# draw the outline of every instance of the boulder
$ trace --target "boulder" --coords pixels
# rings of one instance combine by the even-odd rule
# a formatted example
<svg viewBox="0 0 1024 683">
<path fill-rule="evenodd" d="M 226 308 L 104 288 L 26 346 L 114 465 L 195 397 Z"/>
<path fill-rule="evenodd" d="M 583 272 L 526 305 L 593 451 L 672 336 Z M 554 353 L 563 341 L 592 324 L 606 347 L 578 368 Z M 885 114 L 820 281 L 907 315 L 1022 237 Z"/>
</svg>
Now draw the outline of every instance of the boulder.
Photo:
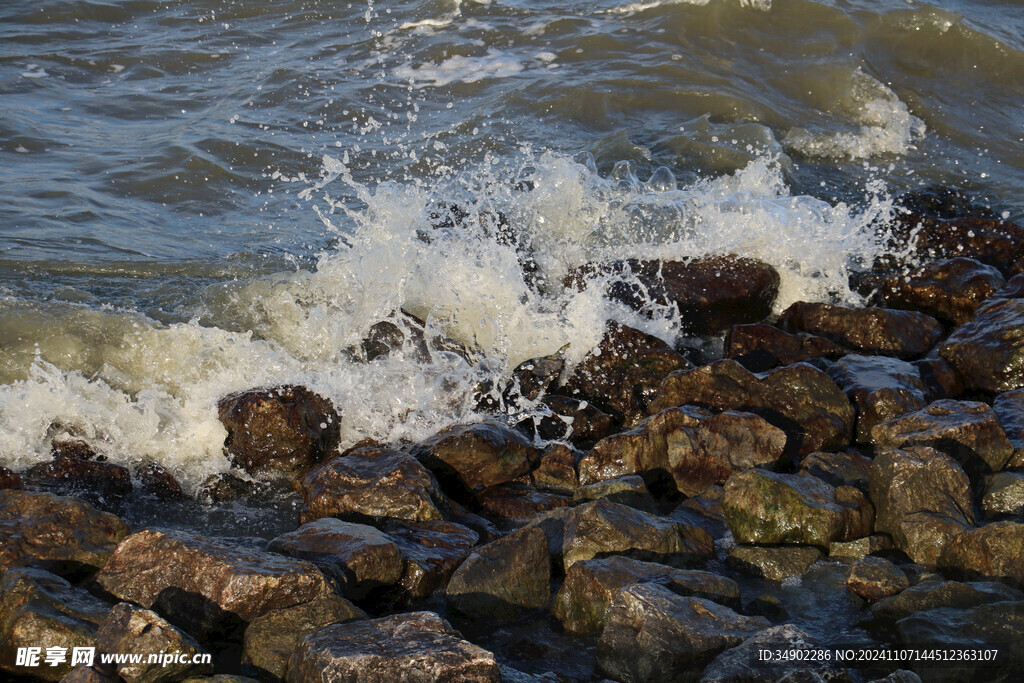
<svg viewBox="0 0 1024 683">
<path fill-rule="evenodd" d="M 857 560 L 851 567 L 847 576 L 846 585 L 853 592 L 871 603 L 886 597 L 894 595 L 909 588 L 910 584 L 906 574 L 891 562 L 881 557 L 868 556 Z"/>
<path fill-rule="evenodd" d="M 1024 473 L 1016 472 L 1001 472 L 985 477 L 984 489 L 981 499 L 981 507 L 983 512 L 987 517 L 1012 516 L 1019 516 L 1024 515 Z"/>
<path fill-rule="evenodd" d="M 819 303 L 798 302 L 793 304 L 783 312 L 779 320 L 779 326 L 788 331 L 806 332 L 821 336 L 850 349 L 866 354 L 895 356 L 901 358 L 911 358 L 924 355 L 943 337 L 943 326 L 932 317 L 920 312 L 877 308 L 861 308 L 855 309 Z"/>
<path fill-rule="evenodd" d="M 722 360 L 693 370 L 675 372 L 666 377 L 649 409 L 651 415 L 674 406 L 701 405 L 724 411 L 733 410 L 755 413 L 788 432 L 788 448 L 805 455 L 813 451 L 843 448 L 848 444 L 852 435 L 855 413 L 847 397 L 826 374 L 807 364 L 800 363 L 757 374 L 751 373 L 734 360 Z"/>
<path fill-rule="evenodd" d="M 988 603 L 1024 600 L 1024 593 L 1003 583 L 993 582 L 973 582 L 965 583 L 938 578 L 923 581 L 896 594 L 879 600 L 870 607 L 872 622 L 888 627 L 905 617 L 915 613 L 944 607 L 962 610 Z"/>
<path fill-rule="evenodd" d="M 868 489 L 870 476 L 871 460 L 858 451 L 853 450 L 841 453 L 835 453 L 817 452 L 809 454 L 801 461 L 798 473 L 814 476 L 834 486 L 852 486 L 866 493 Z"/>
<path fill-rule="evenodd" d="M 607 500 L 650 512 L 655 512 L 656 504 L 643 479 L 637 475 L 626 475 L 621 477 L 606 480 L 578 488 L 573 495 L 574 504 L 597 500 Z"/>
<path fill-rule="evenodd" d="M 701 598 L 680 596 L 660 585 L 647 583 L 633 585 L 619 591 L 609 609 L 605 627 L 597 646 L 598 674 L 626 683 L 679 680 L 696 677 L 707 664 L 725 649 L 737 646 L 748 637 L 771 625 L 764 617 L 749 617 L 738 614 L 729 608 Z"/>
<path fill-rule="evenodd" d="M 65 456 L 59 456 L 49 462 L 37 464 L 25 471 L 23 478 L 28 487 L 61 495 L 73 495 L 81 498 L 101 509 L 110 512 L 117 512 L 133 489 L 130 471 L 126 468 L 107 462 L 88 460 Z"/>
<path fill-rule="evenodd" d="M 937 671 L 948 680 L 1016 680 L 1024 658 L 1020 645 L 1021 633 L 1024 633 L 1024 601 L 985 604 L 963 610 L 941 608 L 918 612 L 898 621 L 895 626 L 898 643 L 923 648 L 960 649 L 965 647 L 998 650 L 995 662 L 969 660 L 931 663 L 924 661 L 913 665 L 930 680 L 936 677 Z"/>
<path fill-rule="evenodd" d="M 355 521 L 401 519 L 416 521 L 443 519 L 446 509 L 446 499 L 433 475 L 415 458 L 403 452 L 374 448 L 361 448 L 326 463 L 308 473 L 302 481 L 300 488 L 305 504 L 300 516 L 303 523 L 326 517 L 338 517 Z"/>
<path fill-rule="evenodd" d="M 1007 468 L 1024 468 L 1024 389 L 1017 389 L 998 395 L 992 403 L 992 409 L 996 414 L 1000 424 L 1014 449 L 1014 453 L 1007 465 Z"/>
<path fill-rule="evenodd" d="M 400 594 L 399 601 L 404 604 L 413 603 L 424 600 L 437 590 L 445 588 L 451 575 L 480 538 L 476 532 L 460 524 L 437 520 L 420 522 L 396 521 L 387 524 L 384 529 L 390 539 L 398 545 L 404 565 L 402 576 L 399 582 Z"/>
<path fill-rule="evenodd" d="M 839 680 L 848 681 L 852 678 L 831 661 L 802 661 L 791 656 L 798 650 L 811 651 L 820 650 L 820 645 L 804 630 L 792 624 L 782 624 L 759 631 L 736 646 L 721 653 L 705 670 L 700 679 L 701 683 L 738 683 L 786 681 L 790 683 Z M 762 661 L 765 653 L 780 655 L 776 661 Z"/>
<path fill-rule="evenodd" d="M 1000 521 L 965 531 L 954 538 L 946 545 L 938 563 L 940 568 L 953 575 L 972 579 L 979 578 L 997 578 L 1019 585 L 1024 585 L 1024 524 L 1007 521 Z"/>
<path fill-rule="evenodd" d="M 493 654 L 464 640 L 448 623 L 432 612 L 413 612 L 375 619 L 354 621 L 326 626 L 302 637 L 290 659 L 287 680 L 291 683 L 306 683 L 310 681 L 464 681 L 468 683 L 500 683 L 499 666 Z"/>
<path fill-rule="evenodd" d="M 1013 273 L 1024 256 L 1024 229 L 1010 222 L 991 217 L 971 216 L 947 216 L 948 220 L 943 220 L 938 217 L 910 213 L 894 223 L 896 243 L 891 253 L 896 253 L 908 247 L 927 260 L 967 256 L 998 269 L 1007 276 Z"/>
<path fill-rule="evenodd" d="M 496 486 L 488 487 L 476 492 L 473 499 L 481 514 L 493 518 L 513 521 L 530 519 L 538 514 L 560 507 L 566 506 L 572 501 L 569 497 L 559 494 L 539 491 L 531 485 L 520 482 L 507 482 Z"/>
<path fill-rule="evenodd" d="M 847 395 L 857 411 L 855 438 L 857 442 L 866 444 L 871 442 L 871 430 L 876 425 L 913 411 L 925 408 L 929 402 L 928 392 L 917 368 L 909 363 L 894 358 L 857 355 L 849 355 L 842 358 L 829 368 L 828 374 Z"/>
<path fill-rule="evenodd" d="M 567 570 L 564 583 L 555 597 L 552 613 L 566 631 L 575 634 L 599 633 L 604 627 L 608 609 L 619 590 L 632 584 L 655 583 L 666 587 L 676 594 L 704 598 L 735 609 L 740 607 L 740 590 L 735 581 L 706 571 L 678 569 L 661 564 L 641 561 L 621 556 L 579 561 Z"/>
<path fill-rule="evenodd" d="M 470 491 L 507 482 L 528 473 L 541 454 L 523 435 L 495 421 L 457 426 L 446 429 L 420 444 L 413 453 L 443 481 L 465 490 Z"/>
<path fill-rule="evenodd" d="M 823 558 L 823 553 L 815 547 L 766 547 L 737 545 L 730 548 L 726 560 L 727 565 L 742 572 L 774 581 L 779 581 L 792 576 L 800 576 L 819 560 Z"/>
<path fill-rule="evenodd" d="M 157 463 L 150 462 L 135 470 L 134 474 L 137 482 L 137 488 L 143 493 L 163 501 L 186 501 L 189 497 L 175 477 L 162 466 Z"/>
<path fill-rule="evenodd" d="M 995 299 L 978 307 L 975 320 L 960 327 L 938 347 L 938 353 L 958 371 L 969 389 L 998 393 L 1024 387 L 1024 335 L 1019 334 L 1024 322 L 1024 298 Z"/>
<path fill-rule="evenodd" d="M 552 413 L 537 420 L 532 417 L 528 422 L 534 426 L 529 431 L 535 431 L 542 438 L 549 441 L 558 440 L 565 440 L 580 448 L 587 448 L 614 431 L 616 422 L 614 418 L 589 401 L 553 393 L 543 398 L 542 402 Z"/>
<path fill-rule="evenodd" d="M 957 257 L 934 261 L 905 274 L 894 274 L 877 283 L 877 290 L 872 300 L 890 308 L 920 311 L 947 323 L 961 325 L 973 319 L 976 310 L 980 303 L 1005 286 L 1005 279 L 998 269 L 981 263 L 973 258 Z"/>
<path fill-rule="evenodd" d="M 736 325 L 725 335 L 723 357 L 736 360 L 752 371 L 757 372 L 780 366 L 789 365 L 809 359 L 816 358 L 838 359 L 852 351 L 822 337 L 805 333 L 791 334 L 771 325 L 763 324 Z"/>
<path fill-rule="evenodd" d="M 396 584 L 402 577 L 404 565 L 399 548 L 386 534 L 371 526 L 346 522 L 332 518 L 323 518 L 303 525 L 296 530 L 278 536 L 268 546 L 269 550 L 314 563 L 326 575 L 335 579 L 342 588 L 342 593 L 351 600 L 362 600 L 378 589 Z"/>
<path fill-rule="evenodd" d="M 152 611 L 124 602 L 114 606 L 99 627 L 97 634 L 97 648 L 99 652 L 143 656 L 142 662 L 125 662 L 116 665 L 117 675 L 128 683 L 139 682 L 154 683 L 180 680 L 194 675 L 213 674 L 213 664 L 192 663 L 197 656 L 207 654 L 191 636 L 177 628 Z M 149 654 L 174 653 L 188 658 L 187 662 L 171 661 L 148 662 Z"/>
<path fill-rule="evenodd" d="M 831 542 L 851 540 L 871 533 L 873 517 L 871 505 L 860 491 L 848 486 L 835 487 L 813 476 L 796 474 L 782 474 L 755 469 L 733 474 L 725 486 L 724 512 L 726 520 L 737 542 L 748 544 L 792 544 L 817 546 L 826 549 Z"/>
<path fill-rule="evenodd" d="M 560 444 L 555 444 L 544 451 L 537 467 L 530 475 L 534 485 L 539 489 L 570 495 L 580 486 L 575 457 L 569 448 Z"/>
<path fill-rule="evenodd" d="M 330 401 L 304 387 L 288 385 L 265 389 L 251 390 L 223 397 L 218 405 L 219 417 L 228 434 L 224 447 L 234 462 L 250 474 L 290 479 L 295 479 L 336 452 L 340 442 L 340 417 Z"/>
<path fill-rule="evenodd" d="M 312 564 L 272 553 L 234 546 L 223 540 L 216 541 L 182 532 L 143 530 L 124 538 L 96 579 L 98 584 L 115 597 L 152 609 L 200 640 L 230 640 L 238 638 L 244 625 L 265 613 L 310 601 L 332 591 L 322 573 Z"/>
</svg>

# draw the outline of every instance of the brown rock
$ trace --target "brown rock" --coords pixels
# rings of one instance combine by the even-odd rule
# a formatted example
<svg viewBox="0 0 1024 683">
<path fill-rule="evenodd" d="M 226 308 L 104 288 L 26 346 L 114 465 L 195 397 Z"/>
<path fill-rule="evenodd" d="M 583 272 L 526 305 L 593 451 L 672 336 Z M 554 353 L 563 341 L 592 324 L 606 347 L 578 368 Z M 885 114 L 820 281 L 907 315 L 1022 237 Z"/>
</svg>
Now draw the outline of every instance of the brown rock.
<svg viewBox="0 0 1024 683">
<path fill-rule="evenodd" d="M 939 567 L 959 577 L 968 578 L 992 578 L 1005 580 L 1018 585 L 1024 585 L 1024 524 L 1007 521 L 1002 521 L 967 530 L 953 538 L 946 546 L 939 560 Z"/>
<path fill-rule="evenodd" d="M 0 467 L 0 490 L 5 489 L 22 489 L 24 485 L 21 476 L 17 473 L 5 467 Z"/>
<path fill-rule="evenodd" d="M 774 326 L 763 324 L 735 325 L 725 336 L 723 357 L 737 360 L 752 371 L 758 372 L 782 365 L 790 365 L 807 359 L 820 357 L 835 359 L 852 352 L 825 338 L 805 333 L 790 334 Z"/>
<path fill-rule="evenodd" d="M 977 582 L 965 583 L 935 579 L 921 582 L 895 595 L 880 600 L 871 606 L 872 620 L 887 627 L 898 620 L 917 612 L 945 607 L 961 610 L 984 604 L 996 602 L 1024 600 L 1024 593 L 1004 584 L 995 582 Z"/>
<path fill-rule="evenodd" d="M 943 326 L 930 316 L 917 312 L 875 308 L 855 309 L 817 303 L 799 302 L 790 306 L 780 317 L 779 325 L 788 331 L 802 331 L 825 337 L 836 343 L 863 353 L 910 358 L 926 354 L 943 336 Z"/>
<path fill-rule="evenodd" d="M 402 593 L 400 603 L 412 603 L 424 600 L 437 590 L 445 588 L 451 575 L 477 542 L 479 537 L 475 531 L 456 523 L 437 521 L 414 522 L 392 521 L 384 528 L 391 540 L 398 545 L 404 564 L 403 575 L 399 582 Z"/>
<path fill-rule="evenodd" d="M 527 360 L 513 370 L 514 390 L 512 395 L 534 401 L 548 393 L 560 377 L 565 365 L 564 357 L 558 354 Z"/>
<path fill-rule="evenodd" d="M 63 495 L 75 495 L 106 511 L 117 511 L 133 488 L 130 472 L 127 468 L 110 463 L 60 456 L 53 460 L 30 467 L 24 474 L 24 478 L 31 487 Z"/>
<path fill-rule="evenodd" d="M 987 517 L 1010 516 L 1019 516 L 1024 515 L 1024 473 L 1014 472 L 1001 472 L 986 477 L 980 506 Z"/>
<path fill-rule="evenodd" d="M 144 658 L 141 662 L 126 662 L 116 665 L 117 674 L 127 683 L 174 681 L 194 675 L 213 674 L 213 664 L 192 663 L 194 657 L 207 654 L 191 636 L 177 628 L 152 611 L 127 603 L 122 602 L 114 606 L 99 627 L 97 635 L 97 650 L 104 653 L 140 655 Z M 148 662 L 149 654 L 175 653 L 189 658 L 189 662 Z"/>
<path fill-rule="evenodd" d="M 507 482 L 528 473 L 541 454 L 520 434 L 497 422 L 490 421 L 482 423 L 458 426 L 446 429 L 419 445 L 415 452 L 418 458 L 436 473 L 442 480 L 470 491 Z"/>
<path fill-rule="evenodd" d="M 531 419 L 535 424 L 536 433 L 545 440 L 565 440 L 581 448 L 587 448 L 614 431 L 616 422 L 614 418 L 588 401 L 557 394 L 553 394 L 544 397 L 542 401 L 553 413 L 537 420 Z"/>
<path fill-rule="evenodd" d="M 823 558 L 823 553 L 815 547 L 791 547 L 787 546 L 769 547 L 737 545 L 730 549 L 726 558 L 726 565 L 752 575 L 775 581 L 779 581 L 792 576 L 799 576 L 808 571 L 813 564 Z"/>
<path fill-rule="evenodd" d="M 881 304 L 890 308 L 916 310 L 927 314 L 945 322 L 960 325 L 972 320 L 979 304 L 1004 286 L 1006 281 L 998 269 L 981 263 L 973 258 L 958 257 L 935 261 L 905 274 L 895 274 L 881 281 L 874 299 Z"/>
<path fill-rule="evenodd" d="M 474 500 L 480 508 L 481 514 L 506 520 L 526 520 L 546 511 L 569 505 L 571 499 L 563 495 L 539 491 L 527 484 L 518 482 L 509 482 L 480 490 L 474 496 Z"/>
<path fill-rule="evenodd" d="M 136 470 L 135 474 L 140 490 L 161 500 L 173 501 L 184 500 L 188 497 L 177 480 L 161 465 L 151 462 Z"/>
<path fill-rule="evenodd" d="M 925 407 L 929 402 L 928 392 L 916 367 L 904 361 L 892 358 L 849 355 L 837 361 L 828 371 L 829 375 L 851 400 L 857 411 L 855 438 L 858 443 L 871 443 L 871 430 L 875 425 Z"/>
<path fill-rule="evenodd" d="M 531 474 L 532 481 L 538 489 L 564 494 L 572 494 L 579 486 L 579 478 L 573 453 L 565 445 L 557 444 L 548 448 L 541 456 L 538 466 Z"/>
<path fill-rule="evenodd" d="M 896 565 L 883 558 L 868 556 L 857 560 L 852 566 L 848 574 L 846 584 L 849 589 L 869 602 L 874 602 L 886 597 L 897 594 L 909 587 L 909 579 Z"/>
<path fill-rule="evenodd" d="M 836 487 L 845 485 L 854 487 L 866 493 L 868 489 L 870 476 L 871 460 L 855 450 L 842 453 L 832 453 L 818 452 L 809 454 L 801 462 L 798 474 L 807 474 L 818 478 Z"/>
<path fill-rule="evenodd" d="M 598 500 L 606 500 L 642 510 L 655 512 L 656 504 L 643 479 L 637 475 L 627 475 L 613 479 L 609 479 L 581 487 L 574 492 L 573 500 L 575 504 Z"/>
<path fill-rule="evenodd" d="M 896 222 L 898 246 L 908 244 L 915 249 L 918 255 L 931 259 L 967 256 L 997 268 L 1005 275 L 1010 275 L 1024 256 L 1024 229 L 1010 222 L 985 217 L 957 217 L 950 220 L 940 220 L 930 217 L 912 214 Z"/>
<path fill-rule="evenodd" d="M 844 542 L 834 542 L 830 544 L 828 554 L 829 558 L 856 560 L 872 554 L 890 550 L 894 547 L 890 538 L 883 534 L 875 534 L 861 538 Z"/>
<path fill-rule="evenodd" d="M 968 388 L 997 393 L 1024 387 L 1024 336 L 1020 332 L 1024 322 L 1024 298 L 995 299 L 979 307 L 974 321 L 961 326 L 939 346 L 938 353 L 959 372 Z"/>
<path fill-rule="evenodd" d="M 935 399 L 946 398 L 961 398 L 965 391 L 964 382 L 958 371 L 954 368 L 943 358 L 933 353 L 912 363 L 918 369 L 921 379 L 927 388 L 931 398 Z"/>
</svg>

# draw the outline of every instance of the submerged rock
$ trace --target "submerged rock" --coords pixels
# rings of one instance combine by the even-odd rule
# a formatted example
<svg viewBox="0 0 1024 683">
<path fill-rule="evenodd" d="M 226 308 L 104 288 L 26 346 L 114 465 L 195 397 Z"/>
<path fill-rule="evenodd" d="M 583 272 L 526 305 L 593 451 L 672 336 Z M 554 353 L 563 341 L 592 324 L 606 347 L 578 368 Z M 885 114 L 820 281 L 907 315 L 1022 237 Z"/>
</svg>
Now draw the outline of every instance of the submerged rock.
<svg viewBox="0 0 1024 683">
<path fill-rule="evenodd" d="M 782 365 L 789 365 L 812 358 L 838 359 L 852 351 L 822 337 L 805 333 L 791 334 L 771 325 L 763 324 L 749 324 L 733 326 L 725 336 L 723 354 L 725 358 L 736 360 L 752 371 L 757 372 L 766 370 Z"/>
<path fill-rule="evenodd" d="M 993 578 L 1002 579 L 1018 585 L 1024 585 L 1024 524 L 1007 521 L 1002 521 L 967 530 L 953 538 L 945 547 L 938 563 L 939 567 L 954 575 L 971 579 L 982 578 Z"/>
<path fill-rule="evenodd" d="M 792 576 L 799 576 L 807 572 L 814 563 L 823 558 L 823 553 L 815 547 L 766 547 L 737 545 L 730 549 L 726 558 L 726 564 L 745 573 L 775 581 L 779 581 Z"/>
<path fill-rule="evenodd" d="M 790 306 L 780 317 L 779 324 L 783 329 L 807 332 L 827 338 L 843 346 L 863 353 L 908 358 L 920 356 L 928 352 L 943 337 L 943 326 L 930 316 L 917 312 L 875 308 L 863 308 L 855 309 L 819 303 L 798 302 Z"/>
<path fill-rule="evenodd" d="M 541 454 L 521 434 L 497 422 L 489 421 L 475 424 L 457 426 L 446 429 L 418 446 L 415 452 L 418 458 L 442 480 L 471 491 L 504 483 L 528 473 Z"/>
<path fill-rule="evenodd" d="M 192 659 L 199 655 L 207 654 L 191 636 L 177 628 L 152 611 L 128 603 L 122 602 L 113 607 L 98 629 L 97 646 L 100 652 L 142 656 L 142 662 L 124 662 L 116 665 L 117 675 L 128 682 L 153 682 L 178 680 L 196 675 L 213 674 L 213 664 L 192 663 Z M 187 657 L 189 662 L 148 662 L 149 654 L 173 653 Z"/>
<path fill-rule="evenodd" d="M 968 388 L 995 393 L 1013 390 L 1024 386 L 1024 336 L 1019 332 L 1024 325 L 1024 298 L 995 299 L 979 307 L 975 320 L 960 327 L 938 348 L 939 354 L 945 359 L 961 374 Z"/>
<path fill-rule="evenodd" d="M 910 584 L 906 574 L 890 561 L 880 557 L 867 556 L 857 560 L 850 569 L 846 583 L 849 589 L 869 602 L 873 602 L 898 593 L 908 588 Z"/>
<path fill-rule="evenodd" d="M 444 588 L 452 574 L 477 542 L 479 537 L 476 532 L 457 523 L 436 520 L 422 522 L 392 521 L 383 528 L 388 536 L 399 547 L 404 565 L 399 587 L 401 592 L 398 599 L 401 604 L 414 603 L 425 599 L 437 590 Z"/>
<path fill-rule="evenodd" d="M 858 443 L 871 443 L 871 429 L 876 425 L 924 407 L 929 403 L 928 392 L 917 368 L 909 363 L 894 358 L 847 355 L 830 367 L 827 373 L 847 395 L 857 410 L 855 437 Z"/>
<path fill-rule="evenodd" d="M 945 322 L 960 325 L 972 320 L 979 304 L 1005 285 L 1005 280 L 999 270 L 972 258 L 956 257 L 931 262 L 906 274 L 895 274 L 879 282 L 874 299 L 891 308 L 916 310 L 925 313 Z"/>
</svg>

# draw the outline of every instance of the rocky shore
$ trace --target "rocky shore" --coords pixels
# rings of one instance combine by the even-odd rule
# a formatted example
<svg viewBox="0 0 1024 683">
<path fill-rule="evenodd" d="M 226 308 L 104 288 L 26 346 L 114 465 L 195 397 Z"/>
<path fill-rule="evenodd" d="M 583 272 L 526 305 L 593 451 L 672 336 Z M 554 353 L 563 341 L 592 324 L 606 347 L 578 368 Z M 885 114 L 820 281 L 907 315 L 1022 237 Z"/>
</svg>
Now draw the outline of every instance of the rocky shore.
<svg viewBox="0 0 1024 683">
<path fill-rule="evenodd" d="M 766 263 L 725 255 L 682 262 L 628 261 L 592 264 L 568 275 L 565 287 L 605 286 L 610 297 L 643 313 L 650 304 L 676 306 L 693 334 L 723 339 L 721 355 L 676 348 L 638 330 L 611 322 L 600 345 L 574 367 L 558 354 L 521 364 L 502 393 L 480 386 L 480 410 L 503 404 L 490 420 L 452 427 L 419 444 L 361 443 L 340 453 L 343 408 L 302 387 L 264 387 L 222 398 L 218 413 L 229 434 L 225 447 L 238 471 L 206 482 L 195 505 L 260 499 L 290 489 L 302 497 L 290 528 L 271 540 L 223 537 L 197 528 L 133 528 L 124 518 L 125 501 L 141 496 L 170 505 L 190 499 L 171 474 L 154 464 L 132 471 L 105 461 L 90 443 L 72 439 L 54 443 L 53 460 L 21 472 L 0 471 L 0 672 L 27 680 L 72 681 L 625 681 L 816 681 L 1015 680 L 1024 653 L 1024 229 L 937 192 L 914 196 L 892 232 L 892 257 L 850 277 L 868 305 L 858 308 L 801 301 L 772 317 L 780 276 Z M 881 647 L 994 649 L 996 660 L 760 661 L 758 652 Z M 15 656 L 26 647 L 97 648 L 98 652 L 211 654 L 210 663 L 73 665 L 70 659 L 26 667 Z M 380 323 L 362 347 L 368 362 L 411 340 L 395 325 Z M 509 421 L 516 405 L 545 406 L 539 417 Z"/>
</svg>

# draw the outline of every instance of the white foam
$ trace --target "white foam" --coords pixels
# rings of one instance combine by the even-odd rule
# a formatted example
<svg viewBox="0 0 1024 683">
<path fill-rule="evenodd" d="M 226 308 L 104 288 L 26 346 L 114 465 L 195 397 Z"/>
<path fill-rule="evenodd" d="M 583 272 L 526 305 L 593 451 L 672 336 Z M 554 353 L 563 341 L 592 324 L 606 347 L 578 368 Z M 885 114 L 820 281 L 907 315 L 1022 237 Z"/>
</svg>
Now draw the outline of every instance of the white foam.
<svg viewBox="0 0 1024 683">
<path fill-rule="evenodd" d="M 395 76 L 419 87 L 441 87 L 457 83 L 474 83 L 487 79 L 503 78 L 515 75 L 523 71 L 525 67 L 518 59 L 512 58 L 497 50 L 489 50 L 485 55 L 474 57 L 458 55 L 449 58 L 438 64 L 427 62 L 414 66 L 408 63 L 396 67 L 393 72 Z"/>
</svg>

